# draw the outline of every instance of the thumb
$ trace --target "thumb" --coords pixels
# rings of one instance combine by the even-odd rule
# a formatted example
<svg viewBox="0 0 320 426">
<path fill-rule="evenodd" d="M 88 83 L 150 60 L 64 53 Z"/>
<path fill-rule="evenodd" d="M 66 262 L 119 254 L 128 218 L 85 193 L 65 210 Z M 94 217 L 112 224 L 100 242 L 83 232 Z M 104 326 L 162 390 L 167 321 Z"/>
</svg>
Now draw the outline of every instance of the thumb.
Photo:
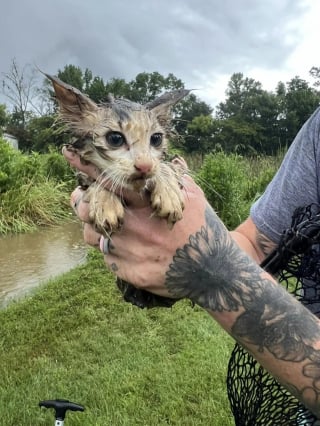
<svg viewBox="0 0 320 426">
<path fill-rule="evenodd" d="M 87 164 L 84 164 L 81 160 L 80 156 L 73 150 L 68 148 L 68 146 L 64 146 L 62 149 L 62 154 L 63 154 L 65 158 L 71 166 L 72 167 L 86 174 L 95 180 L 98 178 L 101 173 L 99 169 L 92 164 L 91 163 Z"/>
<path fill-rule="evenodd" d="M 97 167 L 90 163 L 88 164 L 83 164 L 79 155 L 71 149 L 68 149 L 68 146 L 63 146 L 62 153 L 71 166 L 84 173 L 95 180 L 99 182 L 100 181 L 107 190 L 112 191 L 113 187 L 112 183 L 107 181 L 103 179 L 101 171 Z M 140 192 L 133 191 L 126 189 L 120 189 L 122 190 L 116 193 L 123 198 L 127 205 L 131 206 L 135 208 L 142 208 L 150 205 L 150 198 L 148 194 L 144 191 Z"/>
</svg>

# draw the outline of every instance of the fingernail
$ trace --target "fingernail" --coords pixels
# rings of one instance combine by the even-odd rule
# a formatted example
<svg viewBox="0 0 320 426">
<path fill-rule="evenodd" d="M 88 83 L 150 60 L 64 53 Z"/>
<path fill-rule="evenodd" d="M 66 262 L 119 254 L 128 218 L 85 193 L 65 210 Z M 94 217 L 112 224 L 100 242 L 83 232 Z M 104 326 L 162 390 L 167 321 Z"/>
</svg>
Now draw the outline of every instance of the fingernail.
<svg viewBox="0 0 320 426">
<path fill-rule="evenodd" d="M 80 200 L 78 198 L 73 204 L 73 208 L 76 209 L 78 205 Z"/>
<path fill-rule="evenodd" d="M 75 209 L 76 210 L 82 198 L 82 194 L 78 195 L 73 202 L 72 206 L 74 210 Z"/>
<path fill-rule="evenodd" d="M 99 248 L 100 246 L 100 250 L 103 254 L 104 252 L 104 250 L 105 240 L 103 236 L 101 236 L 100 239 Z"/>
</svg>

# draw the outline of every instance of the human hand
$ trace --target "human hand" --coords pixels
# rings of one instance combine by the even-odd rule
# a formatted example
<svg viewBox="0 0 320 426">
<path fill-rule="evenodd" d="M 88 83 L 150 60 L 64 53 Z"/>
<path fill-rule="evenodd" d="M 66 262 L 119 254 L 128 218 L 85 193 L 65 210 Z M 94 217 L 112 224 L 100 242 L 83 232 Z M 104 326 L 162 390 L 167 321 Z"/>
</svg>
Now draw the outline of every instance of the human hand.
<svg viewBox="0 0 320 426">
<path fill-rule="evenodd" d="M 117 276 L 141 289 L 147 290 L 158 295 L 176 297 L 176 295 L 165 286 L 166 274 L 177 250 L 187 244 L 190 236 L 199 230 L 204 223 L 207 203 L 202 191 L 189 176 L 185 175 L 183 179 L 183 192 L 185 196 L 185 208 L 182 220 L 178 221 L 171 230 L 168 228 L 166 220 L 158 218 L 152 214 L 148 197 L 134 192 L 125 191 L 123 195 L 127 205 L 124 222 L 122 229 L 112 234 L 111 239 L 105 238 L 95 230 L 93 226 L 89 223 L 88 204 L 83 201 L 83 191 L 79 187 L 71 194 L 71 204 L 79 218 L 84 222 L 84 238 L 87 243 L 98 248 L 105 253 L 105 261 L 108 266 Z M 95 179 L 99 178 L 99 171 L 94 166 L 81 164 L 79 156 L 75 153 L 66 149 L 63 150 L 64 155 L 70 164 Z"/>
</svg>

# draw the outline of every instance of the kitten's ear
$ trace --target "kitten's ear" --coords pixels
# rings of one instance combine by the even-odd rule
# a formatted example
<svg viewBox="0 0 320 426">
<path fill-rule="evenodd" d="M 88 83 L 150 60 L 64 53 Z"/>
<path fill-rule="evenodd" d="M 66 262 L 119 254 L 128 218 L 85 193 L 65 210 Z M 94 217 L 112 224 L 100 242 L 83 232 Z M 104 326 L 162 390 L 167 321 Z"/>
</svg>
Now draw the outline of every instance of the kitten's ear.
<svg viewBox="0 0 320 426">
<path fill-rule="evenodd" d="M 150 102 L 145 105 L 146 108 L 152 110 L 156 115 L 160 123 L 161 124 L 165 124 L 170 120 L 171 116 L 170 112 L 172 107 L 190 93 L 190 90 L 183 89 L 179 89 L 171 92 L 167 92 Z"/>
<path fill-rule="evenodd" d="M 77 89 L 72 86 L 65 83 L 56 77 L 46 74 L 44 75 L 52 82 L 56 97 L 60 107 L 60 113 L 63 119 L 70 124 L 74 123 L 78 123 L 80 119 L 93 112 L 97 111 L 98 107 L 90 98 L 83 94 Z"/>
</svg>

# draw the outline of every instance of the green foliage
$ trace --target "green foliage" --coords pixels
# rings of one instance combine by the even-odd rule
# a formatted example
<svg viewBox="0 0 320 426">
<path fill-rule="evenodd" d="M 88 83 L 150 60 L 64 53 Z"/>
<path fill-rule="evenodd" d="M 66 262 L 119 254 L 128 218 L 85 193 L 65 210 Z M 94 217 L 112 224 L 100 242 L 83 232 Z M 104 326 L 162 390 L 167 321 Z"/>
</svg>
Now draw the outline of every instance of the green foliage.
<svg viewBox="0 0 320 426">
<path fill-rule="evenodd" d="M 295 77 L 288 82 L 284 93 L 282 96 L 282 104 L 284 112 L 284 117 L 281 122 L 282 126 L 282 138 L 286 143 L 289 146 L 302 125 L 311 115 L 320 103 L 320 94 L 314 89 L 309 86 L 308 82 L 298 77 Z"/>
<path fill-rule="evenodd" d="M 192 93 L 176 105 L 174 109 L 175 117 L 175 129 L 178 134 L 183 135 L 187 135 L 187 128 L 195 117 L 204 116 L 210 116 L 214 110 L 209 105 L 198 98 Z M 186 151 L 193 151 L 187 148 L 186 147 Z M 188 142 L 186 142 L 186 146 L 188 146 Z"/>
<path fill-rule="evenodd" d="M 248 215 L 248 211 L 244 212 L 244 201 L 242 197 L 246 190 L 247 180 L 247 169 L 246 164 L 243 158 L 236 154 L 232 154 L 228 155 L 221 151 L 216 153 L 207 155 L 204 160 L 203 165 L 197 175 L 196 180 L 200 185 L 204 191 L 209 202 L 229 229 L 233 229 L 242 221 L 244 217 Z"/>
<path fill-rule="evenodd" d="M 61 154 L 54 151 L 48 154 L 43 155 L 35 152 L 28 155 L 14 149 L 5 141 L 0 139 L 0 234 L 25 231 L 32 229 L 40 225 L 51 225 L 69 217 L 69 193 L 73 185 L 72 174 L 69 167 Z"/>
<path fill-rule="evenodd" d="M 0 235 L 4 235 L 10 233 L 18 233 L 22 232 L 33 231 L 40 226 L 48 226 L 57 224 L 70 218 L 69 201 L 69 193 L 65 185 L 61 183 L 58 185 L 51 180 L 44 180 L 36 183 L 32 181 L 28 183 L 24 183 L 2 194 L 0 201 Z"/>
<path fill-rule="evenodd" d="M 169 74 L 166 78 L 157 72 L 149 73 L 144 72 L 138 74 L 135 79 L 129 83 L 130 89 L 129 98 L 134 101 L 139 103 L 144 104 L 152 100 L 161 93 L 165 90 L 169 90 L 180 89 L 184 87 L 184 86 L 181 80 L 177 78 L 172 74 Z"/>
<path fill-rule="evenodd" d="M 225 151 L 231 152 L 240 147 L 243 154 L 257 153 L 274 154 L 279 148 L 279 128 L 278 124 L 279 108 L 279 99 L 273 94 L 262 89 L 261 83 L 249 78 L 245 78 L 242 73 L 237 73 L 232 75 L 228 87 L 226 101 L 219 104 L 216 113 L 217 118 L 220 120 L 219 130 L 215 136 L 215 142 L 221 145 Z"/>
<path fill-rule="evenodd" d="M 285 150 L 280 151 L 274 156 L 254 156 L 246 159 L 248 170 L 246 190 L 243 194 L 243 199 L 247 204 L 250 207 L 253 202 L 261 196 L 279 168 L 285 154 Z"/>
<path fill-rule="evenodd" d="M 111 78 L 106 84 L 106 90 L 107 94 L 113 94 L 115 97 L 120 98 L 125 98 L 129 99 L 130 97 L 130 84 L 123 79 L 117 78 Z"/>
<path fill-rule="evenodd" d="M 27 157 L 20 152 L 14 149 L 4 140 L 0 139 L 0 193 L 2 194 L 13 188 L 21 185 L 21 183 L 28 182 L 32 180 L 36 180 L 40 172 L 40 166 L 38 153 Z"/>
<path fill-rule="evenodd" d="M 70 168 L 70 167 L 60 152 L 58 152 L 51 148 L 50 152 L 42 157 L 42 172 L 47 178 L 56 180 L 58 182 L 63 182 L 73 184 L 74 182 L 74 174 Z"/>
<path fill-rule="evenodd" d="M 9 119 L 8 114 L 6 110 L 6 106 L 4 104 L 0 104 L 0 133 L 1 131 L 1 130 L 7 123 Z"/>
<path fill-rule="evenodd" d="M 238 117 L 252 115 L 250 114 L 257 115 L 258 112 L 254 110 L 254 104 L 252 101 L 262 94 L 263 92 L 261 83 L 247 77 L 244 77 L 242 73 L 234 73 L 230 79 L 226 93 L 227 97 L 225 102 L 221 102 L 218 107 L 217 114 L 218 118 Z"/>
<path fill-rule="evenodd" d="M 56 120 L 56 115 L 44 115 L 40 117 L 35 117 L 30 120 L 28 124 L 28 141 L 27 143 L 28 147 L 28 151 L 34 151 L 41 152 L 45 153 L 50 151 L 52 147 L 56 147 L 60 148 L 61 146 L 69 141 L 70 137 L 65 131 L 64 126 Z"/>
<path fill-rule="evenodd" d="M 101 102 L 106 101 L 107 95 L 108 95 L 107 88 L 102 78 L 98 77 L 95 77 L 87 88 L 86 93 L 91 99 L 97 103 Z"/>
<path fill-rule="evenodd" d="M 184 149 L 188 152 L 194 152 L 207 153 L 213 150 L 214 144 L 214 135 L 217 129 L 217 121 L 213 119 L 212 115 L 200 115 L 193 118 L 191 122 L 187 126 L 187 133 L 184 138 Z"/>
<path fill-rule="evenodd" d="M 312 67 L 309 72 L 309 73 L 316 81 L 314 82 L 314 86 L 317 87 L 319 87 L 320 85 L 320 67 Z"/>
<path fill-rule="evenodd" d="M 252 79 L 246 78 L 240 72 L 232 75 L 228 87 L 226 101 L 219 104 L 216 113 L 217 117 L 220 121 L 220 127 L 214 140 L 226 150 L 231 152 L 237 147 L 241 146 L 241 152 L 247 154 L 254 150 L 257 153 L 262 153 L 273 156 L 279 149 L 290 145 L 298 131 L 320 103 L 320 93 L 309 86 L 306 81 L 296 77 L 289 81 L 286 85 L 280 82 L 275 93 L 268 92 L 262 89 L 261 84 Z"/>
<path fill-rule="evenodd" d="M 196 180 L 202 188 L 209 202 L 229 229 L 233 229 L 241 223 L 249 214 L 250 207 L 254 201 L 262 194 L 267 185 L 271 180 L 276 172 L 280 163 L 280 156 L 275 158 L 264 157 L 260 158 L 254 157 L 250 159 L 243 157 L 238 154 L 230 154 L 220 151 L 205 156 L 203 164 L 199 171 L 196 174 Z"/>
<path fill-rule="evenodd" d="M 81 68 L 70 64 L 65 66 L 63 70 L 58 70 L 58 76 L 61 80 L 70 85 L 80 90 L 81 91 L 83 90 L 84 82 L 84 76 L 82 71 Z"/>
</svg>

